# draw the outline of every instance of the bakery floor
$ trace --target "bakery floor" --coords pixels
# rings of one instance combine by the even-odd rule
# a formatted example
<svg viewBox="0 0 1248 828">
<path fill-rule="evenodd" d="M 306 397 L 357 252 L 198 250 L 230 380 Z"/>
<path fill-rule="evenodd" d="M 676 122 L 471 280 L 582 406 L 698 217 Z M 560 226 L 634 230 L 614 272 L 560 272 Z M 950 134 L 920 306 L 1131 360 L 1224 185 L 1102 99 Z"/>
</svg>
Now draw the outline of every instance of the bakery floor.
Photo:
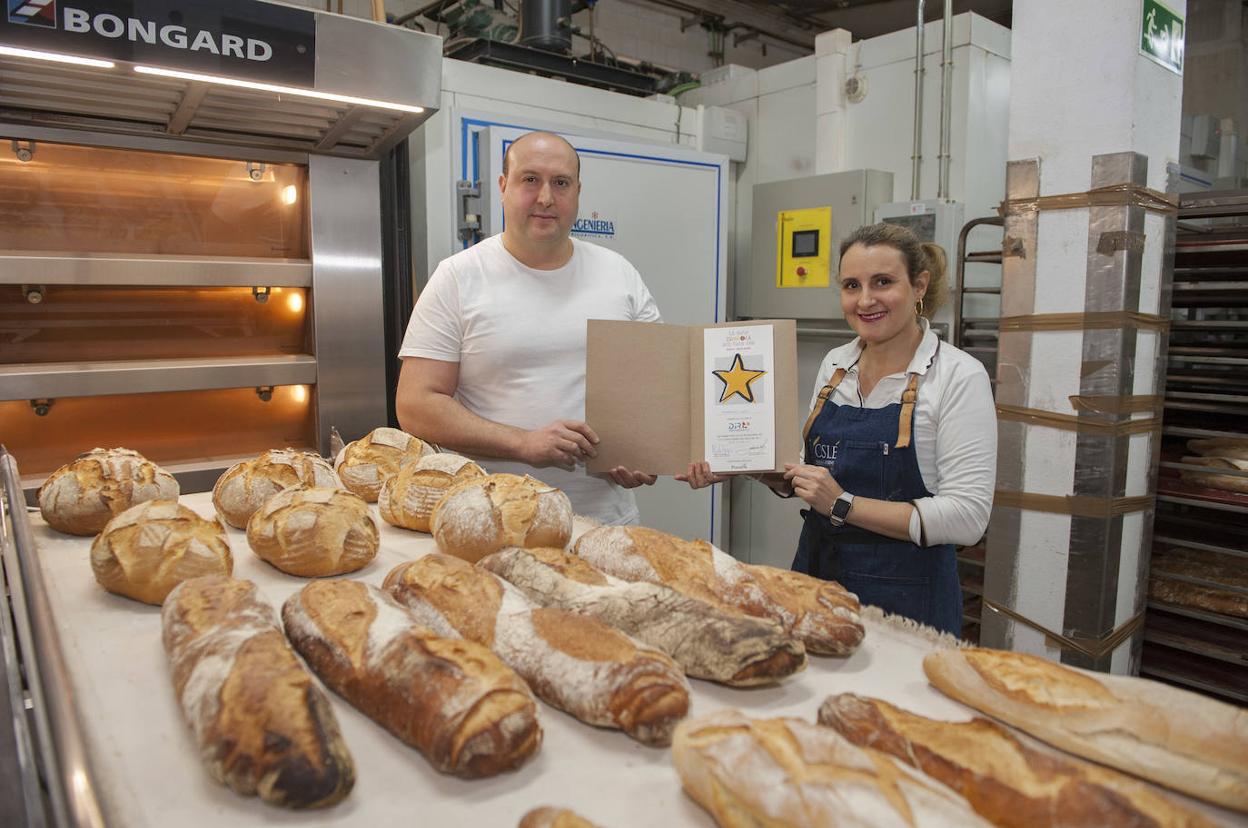
<svg viewBox="0 0 1248 828">
<path fill-rule="evenodd" d="M 122 826 L 375 825 L 429 825 L 515 826 L 527 811 L 542 804 L 571 808 L 603 827 L 712 826 L 714 821 L 684 794 L 667 749 L 644 747 L 618 732 L 591 727 L 539 702 L 545 741 L 536 757 L 517 771 L 482 780 L 465 781 L 436 773 L 417 750 L 409 748 L 333 693 L 328 693 L 358 771 L 355 789 L 344 801 L 325 811 L 288 811 L 238 796 L 212 780 L 201 762 L 174 695 L 161 639 L 160 609 L 105 592 L 94 580 L 89 561 L 90 539 L 57 534 L 34 513 L 30 514 L 46 586 L 58 628 L 108 825 Z M 967 720 L 972 712 L 928 686 L 921 669 L 922 656 L 939 643 L 867 612 L 864 644 L 849 658 L 811 657 L 806 671 L 777 686 L 742 691 L 692 679 L 692 716 L 734 706 L 753 716 L 794 716 L 813 722 L 819 705 L 828 694 L 847 692 L 876 696 L 917 713 L 948 720 Z M 437 550 L 431 536 L 398 529 L 382 521 L 373 508 L 381 534 L 381 550 L 371 565 L 349 576 L 378 586 L 395 565 Z M 274 569 L 251 553 L 243 532 L 226 527 L 234 558 L 234 577 L 252 579 L 275 608 L 308 581 Z M 1230 824 L 1248 825 L 1248 817 L 1171 795 Z M 214 515 L 209 493 L 184 495 L 180 502 L 208 518 Z M 577 521 L 577 534 L 590 527 Z"/>
</svg>

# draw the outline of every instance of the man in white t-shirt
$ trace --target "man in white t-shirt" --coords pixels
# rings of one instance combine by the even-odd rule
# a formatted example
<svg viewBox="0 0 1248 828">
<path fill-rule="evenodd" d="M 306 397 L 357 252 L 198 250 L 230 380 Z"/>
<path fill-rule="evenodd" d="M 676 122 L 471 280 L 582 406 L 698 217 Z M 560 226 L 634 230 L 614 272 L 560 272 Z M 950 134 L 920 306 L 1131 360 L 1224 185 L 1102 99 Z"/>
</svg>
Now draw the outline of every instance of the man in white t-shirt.
<svg viewBox="0 0 1248 828">
<path fill-rule="evenodd" d="M 586 474 L 583 461 L 596 455 L 597 435 L 584 420 L 586 324 L 588 319 L 660 321 L 658 308 L 636 269 L 619 254 L 569 236 L 579 208 L 579 156 L 567 141 L 552 133 L 534 132 L 517 139 L 507 150 L 498 184 L 504 213 L 504 231 L 442 261 L 416 303 L 399 355 L 403 360 L 396 398 L 397 417 L 406 431 L 478 460 L 489 472 L 527 473 L 566 491 L 576 512 L 611 524 L 636 523 L 639 515 L 630 488 L 654 483 L 655 476 L 619 466 L 603 477 Z"/>
</svg>

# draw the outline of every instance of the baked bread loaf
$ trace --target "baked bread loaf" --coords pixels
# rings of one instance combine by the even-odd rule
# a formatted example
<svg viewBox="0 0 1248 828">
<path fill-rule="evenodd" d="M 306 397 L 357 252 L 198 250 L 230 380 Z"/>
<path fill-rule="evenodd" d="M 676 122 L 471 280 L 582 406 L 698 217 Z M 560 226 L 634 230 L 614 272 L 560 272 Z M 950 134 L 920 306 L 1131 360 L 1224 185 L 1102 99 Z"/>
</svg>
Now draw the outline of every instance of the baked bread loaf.
<svg viewBox="0 0 1248 828">
<path fill-rule="evenodd" d="M 509 547 L 482 560 L 479 565 L 507 580 L 538 604 L 597 619 L 671 656 L 687 675 L 735 686 L 750 686 L 774 683 L 805 668 L 805 648 L 773 622 L 726 611 L 658 584 L 626 582 L 603 574 L 578 557 L 561 549 Z"/>
<path fill-rule="evenodd" d="M 1195 439 L 1187 440 L 1187 448 L 1196 454 L 1206 457 L 1218 457 L 1230 459 L 1248 460 L 1248 438 L 1238 437 L 1225 437 L 1223 438 Z"/>
<path fill-rule="evenodd" d="M 463 637 L 490 648 L 526 681 L 539 698 L 591 725 L 619 729 L 643 744 L 668 745 L 676 723 L 689 712 L 689 689 L 681 669 L 664 653 L 631 640 L 628 636 L 598 620 L 532 604 L 518 589 L 495 575 L 452 556 L 434 553 L 396 567 L 386 578 L 384 588 L 435 633 L 449 637 Z"/>
<path fill-rule="evenodd" d="M 162 609 L 163 643 L 171 663 L 174 688 L 205 765 L 212 777 L 243 796 L 257 795 L 272 804 L 298 809 L 333 805 L 351 792 L 355 777 L 354 766 L 325 693 L 290 648 L 269 605 L 261 599 L 253 582 L 209 575 L 185 581 L 169 594 Z"/>
<path fill-rule="evenodd" d="M 736 710 L 726 709 L 683 722 L 677 729 L 672 746 L 673 760 L 686 792 L 714 817 L 720 828 L 757 828 L 764 826 L 854 826 L 880 828 L 895 826 L 988 826 L 961 796 L 885 754 L 853 745 L 831 729 L 795 719 L 751 719 Z"/>
<path fill-rule="evenodd" d="M 237 464 L 226 471 L 214 485 L 212 498 L 215 508 L 224 522 L 238 529 L 245 529 L 251 516 L 266 500 L 286 488 L 297 485 L 312 487 L 339 488 L 340 482 L 331 465 L 316 453 L 310 451 L 287 448 L 266 451 L 255 458 Z"/>
<path fill-rule="evenodd" d="M 358 440 L 349 443 L 335 456 L 334 469 L 338 474 L 344 487 L 371 503 L 376 502 L 383 483 L 401 469 L 435 452 L 434 448 L 420 439 L 398 429 L 381 426 Z"/>
<path fill-rule="evenodd" d="M 1237 558 L 1215 552 L 1160 544 L 1155 544 L 1150 562 L 1149 573 L 1149 597 L 1157 601 L 1240 617 L 1248 619 L 1248 568 Z M 1224 585 L 1225 588 L 1175 579 L 1180 578 L 1195 578 Z"/>
<path fill-rule="evenodd" d="M 571 810 L 544 806 L 535 809 L 525 814 L 518 825 L 518 828 L 597 828 L 594 823 L 589 822 Z"/>
<path fill-rule="evenodd" d="M 857 598 L 837 583 L 771 567 L 745 565 L 704 540 L 688 541 L 667 533 L 643 527 L 601 526 L 582 534 L 574 546 L 575 553 L 600 571 L 627 581 L 644 581 L 668 586 L 683 594 L 727 609 L 775 621 L 804 644 L 808 652 L 829 655 L 846 655 L 856 650 L 864 634 Z"/>
<path fill-rule="evenodd" d="M 1182 469 L 1179 476 L 1185 481 L 1198 486 L 1240 493 L 1248 493 L 1248 476 L 1199 472 Z M 1186 456 L 1182 458 L 1182 464 L 1208 467 L 1212 469 L 1223 469 L 1233 471 L 1248 472 L 1248 459 L 1206 456 Z"/>
<path fill-rule="evenodd" d="M 424 532 L 431 532 L 431 519 L 434 508 L 450 489 L 462 481 L 485 477 L 485 471 L 475 462 L 454 454 L 440 453 L 430 455 L 406 466 L 384 482 L 377 500 L 380 514 L 386 522 L 399 527 Z"/>
<path fill-rule="evenodd" d="M 230 548 L 223 529 L 218 521 L 204 519 L 190 509 L 170 500 L 152 500 L 133 506 L 108 522 L 91 545 L 91 564 L 96 580 L 108 591 L 150 604 L 160 605 L 175 586 L 185 580 L 206 575 L 231 575 L 233 563 Z"/>
<path fill-rule="evenodd" d="M 967 722 L 943 722 L 913 714 L 878 699 L 842 694 L 828 697 L 819 709 L 818 723 L 832 727 L 855 745 L 880 750 L 936 779 L 964 796 L 981 816 L 998 826 L 1009 828 L 1039 828 L 1043 826 L 1156 826 L 1160 828 L 1213 828 L 1212 822 L 1166 798 L 1138 779 L 1105 768 L 1029 747 L 1004 727 L 979 717 Z"/>
<path fill-rule="evenodd" d="M 179 484 L 171 474 L 133 450 L 122 448 L 103 449 L 95 448 L 53 472 L 38 490 L 37 497 L 42 517 L 55 530 L 73 535 L 89 536 L 99 533 L 108 521 L 136 504 L 151 500 L 176 500 L 180 493 Z"/>
<path fill-rule="evenodd" d="M 925 657 L 923 667 L 930 682 L 951 697 L 1057 747 L 1225 807 L 1248 811 L 1248 710 L 1150 680 L 1082 671 L 1026 654 L 975 648 L 934 651 Z"/>
<path fill-rule="evenodd" d="M 376 587 L 351 580 L 323 580 L 312 582 L 285 602 L 282 615 L 288 637 L 305 660 L 333 690 L 405 743 L 418 749 L 438 771 L 465 778 L 485 777 L 518 767 L 536 752 L 541 742 L 536 703 L 523 681 L 486 648 L 471 641 L 440 638 L 419 624 L 413 615 Z"/>
<path fill-rule="evenodd" d="M 573 514 L 570 502 L 564 493 L 531 477 L 506 474 L 493 474 L 477 479 L 467 480 L 453 487 L 435 507 L 431 519 L 431 530 L 439 549 L 473 563 L 507 546 L 531 547 L 544 546 L 564 548 L 571 539 Z"/>
<path fill-rule="evenodd" d="M 252 516 L 247 525 L 247 540 L 253 551 L 262 559 L 284 572 L 303 577 L 319 577 L 344 574 L 358 570 L 373 560 L 379 549 L 379 532 L 367 503 L 359 496 L 343 489 L 291 487 L 271 497 Z"/>
</svg>

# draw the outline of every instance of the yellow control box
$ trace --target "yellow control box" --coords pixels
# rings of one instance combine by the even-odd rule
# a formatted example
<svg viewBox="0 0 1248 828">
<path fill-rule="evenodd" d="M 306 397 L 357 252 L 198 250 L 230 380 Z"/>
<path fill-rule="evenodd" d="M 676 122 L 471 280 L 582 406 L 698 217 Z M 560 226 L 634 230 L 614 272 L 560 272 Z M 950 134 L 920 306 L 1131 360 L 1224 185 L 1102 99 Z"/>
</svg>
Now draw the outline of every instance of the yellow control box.
<svg viewBox="0 0 1248 828">
<path fill-rule="evenodd" d="M 831 207 L 821 207 L 782 211 L 778 213 L 777 228 L 777 267 L 776 286 L 780 288 L 827 288 L 830 284 Z"/>
</svg>

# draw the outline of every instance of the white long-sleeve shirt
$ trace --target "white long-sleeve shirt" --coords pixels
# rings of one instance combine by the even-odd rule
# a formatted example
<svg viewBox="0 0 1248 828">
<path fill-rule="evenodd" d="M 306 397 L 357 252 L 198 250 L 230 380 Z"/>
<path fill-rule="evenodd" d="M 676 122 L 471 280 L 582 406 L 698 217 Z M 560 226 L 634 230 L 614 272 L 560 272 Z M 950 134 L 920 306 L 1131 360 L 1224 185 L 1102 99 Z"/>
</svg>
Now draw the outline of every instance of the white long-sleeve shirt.
<svg viewBox="0 0 1248 828">
<path fill-rule="evenodd" d="M 910 372 L 920 373 L 914 424 L 914 441 L 922 480 L 933 496 L 913 501 L 916 511 L 910 525 L 910 540 L 919 545 L 974 544 L 982 537 L 989 519 L 996 479 L 997 429 L 995 406 L 987 372 L 978 360 L 946 342 L 941 344 L 924 319 L 924 336 L 905 372 L 883 377 L 865 400 L 860 397 L 857 363 L 864 347 L 858 338 L 829 352 L 821 364 L 810 403 L 813 410 L 818 394 L 837 368 L 845 368 L 847 373 L 829 400 L 835 404 L 877 409 L 899 402 Z"/>
</svg>

